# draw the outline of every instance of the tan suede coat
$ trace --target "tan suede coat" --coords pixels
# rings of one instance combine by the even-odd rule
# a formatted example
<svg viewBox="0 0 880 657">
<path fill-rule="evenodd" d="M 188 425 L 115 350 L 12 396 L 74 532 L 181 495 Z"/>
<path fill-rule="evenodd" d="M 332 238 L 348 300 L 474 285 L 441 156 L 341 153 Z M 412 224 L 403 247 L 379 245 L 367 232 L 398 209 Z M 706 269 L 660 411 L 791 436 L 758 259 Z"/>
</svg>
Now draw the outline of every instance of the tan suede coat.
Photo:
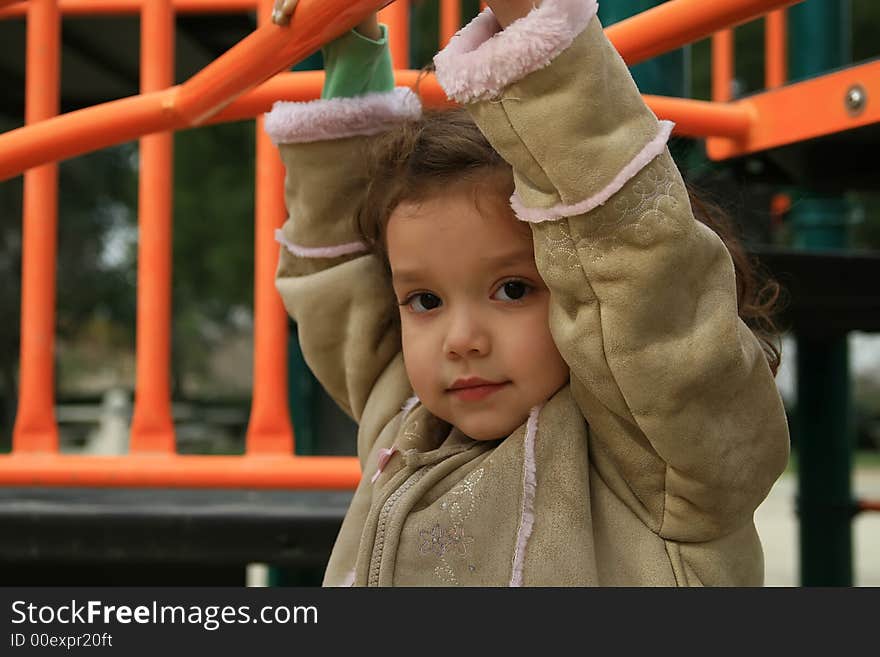
<svg viewBox="0 0 880 657">
<path fill-rule="evenodd" d="M 783 407 L 762 348 L 737 314 L 733 264 L 719 237 L 693 218 L 684 184 L 664 145 L 668 131 L 643 103 L 626 68 L 593 17 L 586 29 L 549 63 L 508 84 L 499 94 L 467 105 L 482 130 L 515 170 L 517 212 L 532 222 L 537 265 L 551 292 L 550 323 L 553 337 L 571 369 L 571 380 L 540 411 L 534 436 L 534 488 L 526 486 L 526 424 L 501 441 L 477 443 L 435 417 L 419 403 L 406 414 L 400 410 L 413 393 L 404 369 L 393 294 L 376 257 L 360 254 L 329 258 L 298 257 L 283 249 L 276 282 L 289 313 L 297 320 L 304 357 L 328 392 L 359 423 L 358 452 L 364 474 L 341 529 L 326 572 L 325 585 L 614 585 L 762 585 L 764 558 L 752 515 L 786 464 L 789 442 Z M 287 169 L 286 192 L 290 219 L 283 228 L 286 242 L 313 248 L 357 241 L 352 219 L 365 182 L 359 150 L 368 137 L 358 136 L 280 146 Z M 380 448 L 398 448 L 373 484 Z M 660 140 L 656 156 L 649 149 Z"/>
</svg>

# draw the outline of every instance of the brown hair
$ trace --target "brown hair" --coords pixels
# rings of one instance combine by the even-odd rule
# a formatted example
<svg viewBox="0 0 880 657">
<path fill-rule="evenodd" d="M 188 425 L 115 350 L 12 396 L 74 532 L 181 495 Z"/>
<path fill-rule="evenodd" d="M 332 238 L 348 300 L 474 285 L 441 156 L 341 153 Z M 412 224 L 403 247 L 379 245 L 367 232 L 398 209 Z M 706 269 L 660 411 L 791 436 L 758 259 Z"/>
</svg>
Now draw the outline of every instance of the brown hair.
<svg viewBox="0 0 880 657">
<path fill-rule="evenodd" d="M 387 222 L 394 209 L 403 201 L 419 201 L 435 194 L 446 185 L 466 181 L 478 181 L 494 173 L 500 174 L 494 182 L 500 193 L 511 195 L 513 184 L 510 167 L 494 149 L 464 109 L 427 111 L 420 120 L 405 123 L 372 141 L 366 154 L 370 166 L 366 192 L 357 216 L 357 227 L 361 237 L 389 268 L 385 236 Z M 774 376 L 780 363 L 779 331 L 773 319 L 779 305 L 780 285 L 765 274 L 756 261 L 749 258 L 736 234 L 730 219 L 720 208 L 705 201 L 688 189 L 695 217 L 719 235 L 731 255 L 735 270 L 739 316 L 758 338 Z"/>
</svg>

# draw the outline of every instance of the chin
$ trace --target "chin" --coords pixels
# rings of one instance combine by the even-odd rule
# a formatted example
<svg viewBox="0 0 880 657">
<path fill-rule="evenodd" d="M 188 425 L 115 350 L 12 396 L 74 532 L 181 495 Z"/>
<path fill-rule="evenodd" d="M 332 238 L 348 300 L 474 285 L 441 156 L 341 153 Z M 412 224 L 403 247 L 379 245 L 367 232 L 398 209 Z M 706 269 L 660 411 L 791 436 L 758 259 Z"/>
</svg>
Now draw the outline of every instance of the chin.
<svg viewBox="0 0 880 657">
<path fill-rule="evenodd" d="M 490 441 L 505 438 L 511 434 L 521 423 L 516 424 L 511 426 L 507 425 L 502 426 L 496 425 L 488 425 L 480 423 L 465 423 L 462 425 L 456 425 L 464 434 L 473 439 L 479 441 Z"/>
</svg>

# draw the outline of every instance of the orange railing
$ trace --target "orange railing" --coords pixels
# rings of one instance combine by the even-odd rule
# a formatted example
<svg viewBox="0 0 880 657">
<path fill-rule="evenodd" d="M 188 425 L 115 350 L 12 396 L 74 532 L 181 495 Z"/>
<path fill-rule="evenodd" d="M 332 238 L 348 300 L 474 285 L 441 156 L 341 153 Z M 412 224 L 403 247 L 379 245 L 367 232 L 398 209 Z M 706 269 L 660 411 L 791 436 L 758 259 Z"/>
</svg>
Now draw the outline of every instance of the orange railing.
<svg viewBox="0 0 880 657">
<path fill-rule="evenodd" d="M 259 116 L 276 100 L 317 98 L 323 78 L 320 72 L 278 73 L 356 24 L 386 0 L 301 0 L 293 24 L 282 28 L 267 22 L 273 0 L 0 0 L 0 19 L 26 14 L 28 28 L 26 126 L 0 135 L 0 181 L 24 171 L 23 264 L 19 406 L 10 455 L 0 456 L 0 485 L 27 485 L 350 488 L 360 479 L 357 460 L 350 457 L 293 456 L 293 433 L 287 406 L 286 317 L 272 281 L 278 251 L 271 234 L 284 218 L 281 162 L 261 129 L 257 131 L 254 391 L 244 456 L 177 456 L 169 395 L 171 254 L 171 131 L 209 123 Z M 129 456 L 95 457 L 58 454 L 58 427 L 54 415 L 54 336 L 57 193 L 57 161 L 140 137 L 139 243 L 136 395 Z M 141 12 L 142 94 L 58 116 L 60 15 Z M 798 1 L 790 0 L 673 0 L 607 29 L 608 36 L 631 65 Z M 174 12 L 246 11 L 255 9 L 260 16 L 257 30 L 182 85 L 172 86 Z M 739 145 L 755 131 L 759 116 L 742 104 L 645 96 L 657 115 L 676 121 L 678 134 L 719 139 Z M 408 3 L 399 0 L 382 11 L 382 20 L 391 25 L 392 55 L 399 84 L 413 85 L 418 72 L 406 70 L 408 45 Z M 446 42 L 462 20 L 458 1 L 441 0 L 441 42 Z M 428 75 L 418 89 L 428 106 L 447 102 L 435 80 Z M 771 31 L 776 44 L 784 41 L 784 26 Z M 772 78 L 779 84 L 785 72 L 776 62 Z M 732 58 L 723 63 L 729 75 Z M 715 101 L 727 100 L 719 90 Z"/>
</svg>

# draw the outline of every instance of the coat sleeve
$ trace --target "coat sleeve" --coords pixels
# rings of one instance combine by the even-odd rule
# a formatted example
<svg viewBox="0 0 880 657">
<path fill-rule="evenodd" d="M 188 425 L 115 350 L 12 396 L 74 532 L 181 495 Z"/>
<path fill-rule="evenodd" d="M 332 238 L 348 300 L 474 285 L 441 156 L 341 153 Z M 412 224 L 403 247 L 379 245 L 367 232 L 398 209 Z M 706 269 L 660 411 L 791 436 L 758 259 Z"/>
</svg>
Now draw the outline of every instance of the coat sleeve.
<svg viewBox="0 0 880 657">
<path fill-rule="evenodd" d="M 734 271 L 730 255 L 716 234 L 693 217 L 684 183 L 665 146 L 673 124 L 659 121 L 643 102 L 622 59 L 603 35 L 594 0 L 544 0 L 540 7 L 502 31 L 489 10 L 464 29 L 435 60 L 438 78 L 449 95 L 466 104 L 482 131 L 513 168 L 516 190 L 510 202 L 518 218 L 531 223 L 538 269 L 551 291 L 550 329 L 571 370 L 572 392 L 590 427 L 590 456 L 599 474 L 647 525 L 669 540 L 701 541 L 727 534 L 746 523 L 785 466 L 789 443 L 784 411 L 769 365 L 757 339 L 738 317 Z"/>
<path fill-rule="evenodd" d="M 400 351 L 400 334 L 393 317 L 397 311 L 390 283 L 381 263 L 359 240 L 355 218 L 367 181 L 363 151 L 370 139 L 404 121 L 412 120 L 421 115 L 421 103 L 409 88 L 390 88 L 393 83 L 383 28 L 383 42 L 372 42 L 352 33 L 330 45 L 324 52 L 328 67 L 323 96 L 335 96 L 308 102 L 278 102 L 266 116 L 265 129 L 278 146 L 285 168 L 285 196 L 288 218 L 276 236 L 282 247 L 275 282 L 289 315 L 297 322 L 300 343 L 307 364 L 328 393 L 350 417 L 359 423 L 373 387 Z"/>
</svg>

